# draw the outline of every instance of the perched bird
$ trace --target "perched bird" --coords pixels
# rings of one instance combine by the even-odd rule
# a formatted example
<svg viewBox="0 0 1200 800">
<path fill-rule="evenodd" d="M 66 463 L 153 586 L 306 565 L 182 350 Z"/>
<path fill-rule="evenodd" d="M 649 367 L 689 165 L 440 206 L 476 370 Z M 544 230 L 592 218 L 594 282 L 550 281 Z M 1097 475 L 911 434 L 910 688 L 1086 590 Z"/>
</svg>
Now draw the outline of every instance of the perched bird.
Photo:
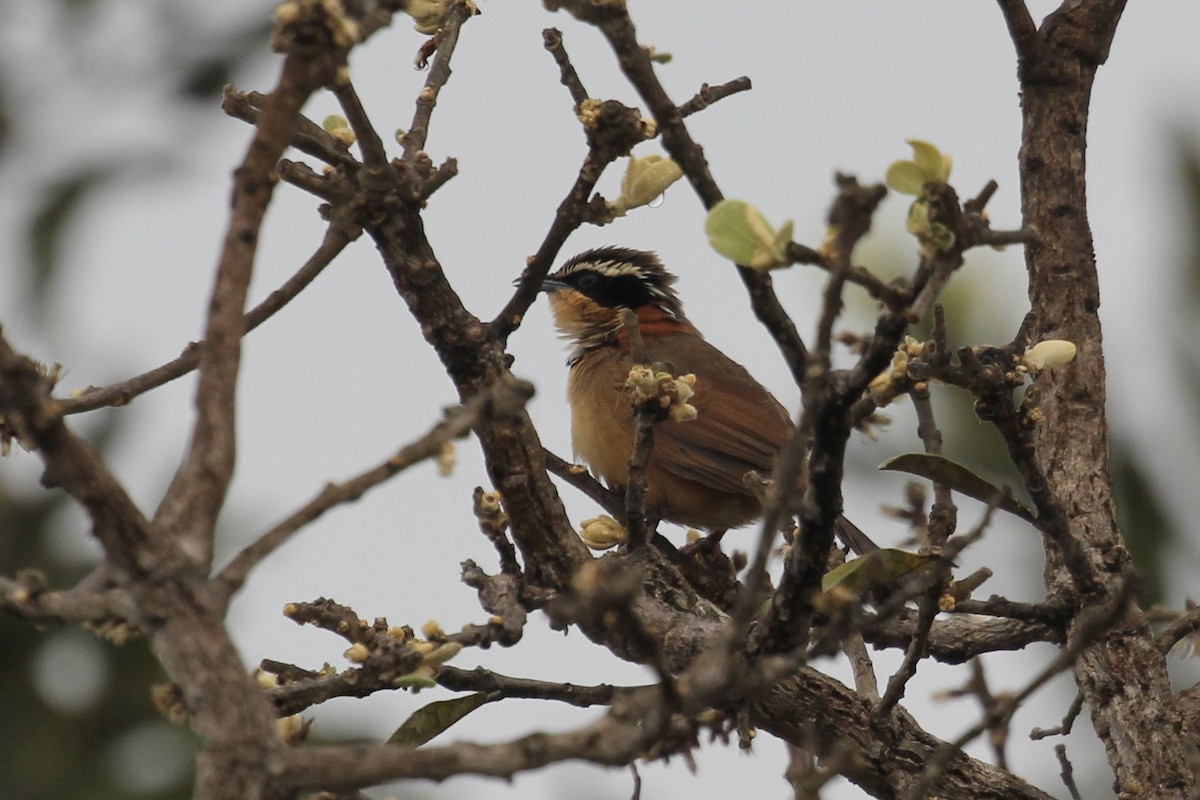
<svg viewBox="0 0 1200 800">
<path fill-rule="evenodd" d="M 635 427 L 634 413 L 625 382 L 634 364 L 630 334 L 621 317 L 624 309 L 635 311 L 646 359 L 664 364 L 674 375 L 695 374 L 692 403 L 699 415 L 688 422 L 665 421 L 657 425 L 651 459 L 647 468 L 647 512 L 651 517 L 719 533 L 748 524 L 762 515 L 762 506 L 743 478 L 749 471 L 769 476 L 779 451 L 795 430 L 791 417 L 775 397 L 738 364 L 708 342 L 688 320 L 673 286 L 676 280 L 652 252 L 606 246 L 577 255 L 544 280 L 556 326 L 575 345 L 569 360 L 568 396 L 572 414 L 572 442 L 575 454 L 612 488 L 622 490 L 627 484 Z M 857 553 L 877 549 L 863 533 L 842 519 L 837 532 Z"/>
</svg>

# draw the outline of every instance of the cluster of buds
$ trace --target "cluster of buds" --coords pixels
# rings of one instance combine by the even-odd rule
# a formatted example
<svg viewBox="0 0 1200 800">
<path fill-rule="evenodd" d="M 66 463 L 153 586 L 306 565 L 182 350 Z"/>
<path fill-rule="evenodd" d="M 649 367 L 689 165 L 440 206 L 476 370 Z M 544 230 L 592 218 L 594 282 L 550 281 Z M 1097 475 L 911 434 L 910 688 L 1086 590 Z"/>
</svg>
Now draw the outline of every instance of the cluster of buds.
<svg viewBox="0 0 1200 800">
<path fill-rule="evenodd" d="M 279 29 L 309 24 L 318 24 L 324 26 L 332 35 L 334 44 L 339 48 L 348 49 L 360 41 L 361 35 L 358 24 L 347 15 L 341 0 L 286 0 L 276 7 L 272 15 Z"/>
<path fill-rule="evenodd" d="M 960 352 L 964 367 L 968 367 L 968 358 L 979 370 L 977 378 L 990 386 L 1001 381 L 1014 389 L 1025 383 L 1028 377 L 1035 377 L 1044 370 L 1066 364 L 1074 359 L 1078 348 L 1069 341 L 1052 339 L 1039 342 L 1015 358 L 1005 355 L 1003 349 L 983 346 Z M 902 394 L 909 393 L 920 395 L 928 392 L 928 380 L 933 377 L 926 351 L 932 347 L 933 342 L 921 342 L 912 337 L 907 337 L 894 355 L 891 364 L 870 382 L 868 390 L 878 406 L 885 406 Z M 1036 404 L 1037 386 L 1027 388 L 1025 405 L 1031 409 Z"/>
<path fill-rule="evenodd" d="M 873 379 L 867 389 L 878 406 L 882 407 L 888 405 L 897 397 L 911 390 L 928 391 L 927 382 L 917 381 L 909 373 L 910 361 L 921 357 L 924 351 L 925 344 L 908 335 L 894 355 L 890 366 Z"/>
<path fill-rule="evenodd" d="M 638 407 L 650 406 L 662 409 L 674 422 L 687 422 L 697 418 L 697 409 L 688 402 L 694 393 L 696 378 L 695 374 L 687 374 L 677 377 L 665 371 L 658 371 L 647 365 L 635 365 L 630 371 L 625 385 L 633 391 L 635 403 Z"/>
<path fill-rule="evenodd" d="M 393 686 L 416 689 L 434 686 L 438 667 L 458 654 L 463 648 L 462 644 L 448 640 L 446 633 L 436 621 L 431 620 L 423 626 L 422 632 L 424 639 L 417 638 L 411 628 L 403 626 L 389 628 L 370 643 L 357 642 L 345 651 L 344 658 L 356 664 L 365 664 L 374 650 L 392 647 L 402 647 L 421 656 L 421 661 L 412 671 L 392 679 Z"/>
<path fill-rule="evenodd" d="M 495 490 L 486 492 L 477 489 L 474 503 L 473 512 L 480 523 L 492 529 L 501 531 L 508 527 L 509 520 L 507 514 L 503 509 L 501 493 Z"/>
</svg>

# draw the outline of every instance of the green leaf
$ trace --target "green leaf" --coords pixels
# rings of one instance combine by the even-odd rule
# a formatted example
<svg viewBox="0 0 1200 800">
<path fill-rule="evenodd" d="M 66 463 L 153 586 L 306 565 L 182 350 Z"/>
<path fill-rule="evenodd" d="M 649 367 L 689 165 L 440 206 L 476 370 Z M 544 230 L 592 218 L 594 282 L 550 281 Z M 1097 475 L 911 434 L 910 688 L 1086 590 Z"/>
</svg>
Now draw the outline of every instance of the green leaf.
<svg viewBox="0 0 1200 800">
<path fill-rule="evenodd" d="M 827 591 L 837 587 L 859 594 L 868 588 L 891 583 L 935 562 L 945 561 L 944 557 L 927 554 L 919 554 L 892 548 L 883 548 L 845 563 L 825 574 L 822 580 L 822 590 Z"/>
<path fill-rule="evenodd" d="M 751 204 L 741 200 L 723 200 L 710 210 L 706 219 L 705 229 L 712 247 L 721 255 L 739 264 L 749 264 L 761 247 L 772 242 L 775 234 L 758 209 Z M 771 231 L 765 243 L 758 233 L 762 228 Z M 750 218 L 756 218 L 758 225 L 750 224 Z"/>
<path fill-rule="evenodd" d="M 903 472 L 925 478 L 948 487 L 962 494 L 985 503 L 996 502 L 996 507 L 1031 523 L 1036 517 L 1034 512 L 991 483 L 964 466 L 941 456 L 924 453 L 906 453 L 894 457 L 882 463 L 878 469 Z"/>
<path fill-rule="evenodd" d="M 640 158 L 630 157 L 622 182 L 621 193 L 617 200 L 612 203 L 613 210 L 618 216 L 632 209 L 649 204 L 664 193 L 669 186 L 682 177 L 682 170 L 674 160 L 656 154 Z"/>
<path fill-rule="evenodd" d="M 898 193 L 913 196 L 919 196 L 928 178 L 920 167 L 912 161 L 896 161 L 889 166 L 886 176 L 886 182 L 888 186 Z"/>
<path fill-rule="evenodd" d="M 405 746 L 417 747 L 429 741 L 446 730 L 469 713 L 496 698 L 486 693 L 480 692 L 448 700 L 433 702 L 417 710 L 389 737 L 387 743 Z"/>
<path fill-rule="evenodd" d="M 935 145 L 922 140 L 910 139 L 906 142 L 912 147 L 914 156 L 913 161 L 924 175 L 926 181 L 939 181 L 944 182 L 948 176 L 948 168 L 939 149 Z M 947 174 L 943 174 L 944 168 Z"/>
</svg>

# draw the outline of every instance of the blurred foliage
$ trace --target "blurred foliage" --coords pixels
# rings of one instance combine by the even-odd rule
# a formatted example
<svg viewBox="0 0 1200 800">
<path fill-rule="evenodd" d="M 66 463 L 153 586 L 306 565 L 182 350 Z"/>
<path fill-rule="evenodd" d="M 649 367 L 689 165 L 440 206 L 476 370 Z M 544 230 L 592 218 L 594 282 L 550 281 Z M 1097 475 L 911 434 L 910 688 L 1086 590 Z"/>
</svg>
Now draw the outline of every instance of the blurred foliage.
<svg viewBox="0 0 1200 800">
<path fill-rule="evenodd" d="M 1164 598 L 1164 566 L 1177 536 L 1163 507 L 1163 501 L 1135 448 L 1130 446 L 1123 440 L 1114 437 L 1111 458 L 1119 522 L 1124 539 L 1135 564 L 1143 579 L 1140 596 L 1143 605 L 1161 602 Z"/>
<path fill-rule="evenodd" d="M 28 236 L 29 263 L 32 298 L 41 307 L 46 300 L 48 289 L 60 263 L 60 250 L 64 240 L 64 232 L 85 198 L 103 183 L 107 175 L 105 171 L 84 168 L 44 188 L 38 205 L 29 223 Z"/>
<path fill-rule="evenodd" d="M 45 631 L 13 617 L 0 615 L 0 800 L 114 800 L 136 796 L 142 800 L 174 800 L 191 796 L 191 765 L 200 742 L 187 728 L 168 724 L 153 707 L 149 689 L 166 678 L 145 640 L 137 637 L 120 647 L 73 626 Z M 24 254 L 13 267 L 26 269 L 24 285 L 31 293 L 26 302 L 44 310 L 54 303 L 64 246 L 82 208 L 106 183 L 137 162 L 124 159 L 102 165 L 69 162 L 33 195 L 22 234 Z M 29 568 L 44 573 L 51 587 L 72 587 L 91 567 L 55 544 L 65 538 L 89 535 L 83 519 L 62 513 L 70 502 L 61 491 L 30 495 L 13 493 L 0 470 L 0 574 L 10 576 Z M 160 9 L 163 24 L 175 27 L 165 33 L 187 47 L 164 48 L 155 78 L 172 75 L 176 103 L 211 102 L 244 62 L 266 55 L 270 19 L 267 13 L 256 15 L 240 29 L 209 33 L 200 42 L 186 15 L 172 15 Z M 14 61 L 0 77 L 0 157 L 48 161 L 37 149 L 39 136 L 24 136 L 25 148 L 18 151 L 8 133 L 22 121 L 9 115 L 10 100 L 31 78 Z M 93 415 L 73 423 L 103 452 L 115 439 L 117 415 Z M 45 0 L 81 21 L 104 11 L 97 0 Z M 96 83 L 115 92 L 137 90 L 116 80 Z M 65 26 L 59 32 L 65 41 L 87 27 Z M 35 460 L 38 456 L 15 449 L 9 460 Z M 93 691 L 87 691 L 88 675 L 97 680 Z M 78 681 L 77 685 L 57 687 L 58 681 Z M 48 48 L 66 46 L 60 41 L 45 43 Z M 223 120 L 214 110 L 213 124 Z"/>
<path fill-rule="evenodd" d="M 122 736 L 161 729 L 157 766 L 177 760 L 189 765 L 198 743 L 181 729 L 171 729 L 152 706 L 149 687 L 166 679 L 143 638 L 135 639 L 120 647 L 82 633 L 71 647 L 49 649 L 62 634 L 35 628 L 22 620 L 0 615 L 0 743 L 0 798 L 28 800 L 104 800 L 130 797 L 131 783 L 145 790 L 136 793 L 147 800 L 168 800 L 190 796 L 190 769 L 183 769 L 166 785 L 154 787 L 148 778 L 127 774 L 128 763 L 117 756 Z M 69 501 L 63 492 L 44 493 L 31 499 L 15 496 L 0 483 L 0 574 L 12 575 L 25 568 L 42 571 L 52 587 L 69 587 L 82 578 L 91 567 L 65 555 L 53 542 L 55 529 L 63 525 L 61 510 Z M 53 657 L 80 657 L 80 645 L 91 646 L 103 677 L 92 694 L 83 694 L 76 703 L 56 703 L 40 689 L 46 680 L 55 681 Z M 89 437 L 102 451 L 113 439 L 114 427 L 90 431 Z M 62 664 L 60 677 L 70 679 L 79 664 Z M 37 457 L 15 448 L 9 459 L 32 459 Z M 68 694 L 76 695 L 75 687 L 68 687 Z M 37 674 L 49 667 L 51 675 Z"/>
<path fill-rule="evenodd" d="M 249 56 L 261 54 L 265 43 L 269 41 L 272 23 L 268 15 L 264 15 L 258 23 L 230 33 L 219 42 L 214 42 L 203 54 L 190 59 L 179 65 L 178 91 L 181 96 L 198 101 L 207 101 L 220 96 L 225 85 L 231 83 L 234 74 Z"/>
<path fill-rule="evenodd" d="M 1142 599 L 1145 604 L 1164 600 L 1165 568 L 1171 558 L 1178 554 L 1181 537 L 1167 513 L 1162 493 L 1146 465 L 1147 450 L 1125 440 L 1114 430 L 1112 462 L 1119 518 L 1124 537 L 1144 581 Z M 1200 357 L 1194 344 L 1200 335 L 1194 312 L 1200 302 L 1200 226 L 1184 225 L 1181 232 L 1180 256 L 1173 284 L 1176 290 L 1167 292 L 1179 306 L 1165 311 L 1179 320 L 1180 329 L 1172 341 L 1178 377 L 1194 397 L 1200 390 Z M 1177 165 L 1178 186 L 1176 190 L 1182 220 L 1200 219 L 1200 141 L 1189 133 L 1175 136 L 1169 149 Z M 1178 421 L 1178 441 L 1183 442 L 1200 442 L 1200 427 L 1193 416 Z"/>
</svg>

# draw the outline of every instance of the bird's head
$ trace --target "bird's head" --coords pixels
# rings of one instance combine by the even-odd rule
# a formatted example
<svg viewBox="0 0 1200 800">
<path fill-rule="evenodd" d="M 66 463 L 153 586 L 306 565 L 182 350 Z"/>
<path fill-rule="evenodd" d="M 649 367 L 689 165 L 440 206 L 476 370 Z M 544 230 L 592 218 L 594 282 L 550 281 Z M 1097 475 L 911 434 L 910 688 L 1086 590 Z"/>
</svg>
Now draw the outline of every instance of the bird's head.
<svg viewBox="0 0 1200 800">
<path fill-rule="evenodd" d="M 671 287 L 677 279 L 665 269 L 654 253 L 625 248 L 603 247 L 582 253 L 570 259 L 557 271 L 544 280 L 542 290 L 548 294 L 556 325 L 563 336 L 570 339 L 581 349 L 602 345 L 617 336 L 623 324 L 622 311 L 627 309 L 640 314 L 649 311 L 686 324 L 679 298 Z"/>
</svg>

